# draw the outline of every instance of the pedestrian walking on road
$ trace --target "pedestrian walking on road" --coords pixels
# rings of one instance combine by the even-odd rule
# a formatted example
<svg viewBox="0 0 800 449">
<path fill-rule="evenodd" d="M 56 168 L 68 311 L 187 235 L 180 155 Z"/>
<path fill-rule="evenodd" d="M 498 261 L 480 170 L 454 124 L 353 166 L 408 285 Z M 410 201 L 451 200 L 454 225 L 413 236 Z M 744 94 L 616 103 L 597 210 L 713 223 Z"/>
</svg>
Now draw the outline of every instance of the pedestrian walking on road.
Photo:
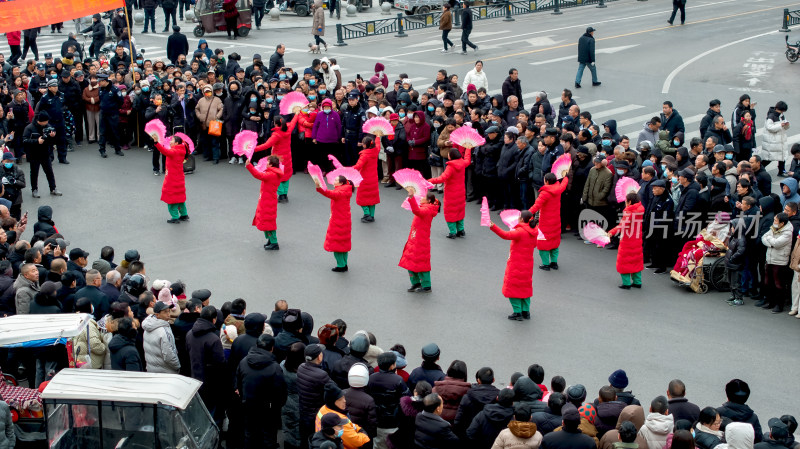
<svg viewBox="0 0 800 449">
<path fill-rule="evenodd" d="M 444 46 L 442 53 L 445 53 L 449 51 L 448 45 L 452 48 L 455 44 L 447 37 L 452 29 L 452 18 L 451 7 L 449 3 L 445 3 L 443 6 L 443 12 L 440 18 L 439 30 L 443 31 L 442 32 L 442 39 Z"/>
<path fill-rule="evenodd" d="M 162 32 L 168 32 L 169 30 L 170 17 L 171 17 L 173 26 L 177 26 L 176 19 L 176 14 L 177 10 L 178 2 L 177 0 L 163 0 L 161 4 L 165 17 L 165 21 L 164 28 Z"/>
<path fill-rule="evenodd" d="M 672 13 L 668 22 L 672 26 L 677 12 L 679 9 L 680 11 L 681 25 L 684 25 L 685 19 L 685 7 L 687 0 L 673 0 L 673 9 Z"/>
<path fill-rule="evenodd" d="M 580 38 L 578 44 L 578 59 L 579 65 L 575 82 L 575 87 L 580 89 L 584 69 L 588 66 L 592 75 L 592 86 L 599 86 L 601 83 L 597 77 L 595 62 L 595 42 L 593 34 L 596 30 L 590 26 Z"/>
<path fill-rule="evenodd" d="M 236 7 L 236 0 L 225 0 L 223 3 L 223 13 L 226 25 L 228 40 L 236 40 L 238 33 L 237 23 L 238 24 L 239 13 Z"/>
<path fill-rule="evenodd" d="M 13 31 L 5 33 L 7 40 L 11 53 L 9 61 L 12 66 L 16 65 L 22 54 L 20 49 L 21 31 Z"/>
<path fill-rule="evenodd" d="M 321 38 L 324 36 L 325 20 L 324 11 L 322 7 L 322 0 L 315 0 L 313 6 L 313 15 L 312 34 L 315 40 L 315 43 L 319 49 L 320 44 L 325 46 L 325 51 L 327 51 L 327 43 Z"/>
<path fill-rule="evenodd" d="M 36 40 L 40 31 L 40 28 L 31 28 L 23 31 L 23 44 L 22 59 L 26 59 L 27 54 L 29 48 L 32 52 L 35 60 L 39 60 L 38 48 L 37 45 Z"/>
<path fill-rule="evenodd" d="M 461 54 L 466 54 L 466 50 L 467 46 L 471 47 L 473 50 L 478 51 L 478 46 L 472 43 L 469 39 L 473 27 L 472 22 L 472 12 L 469 6 L 469 2 L 466 0 L 462 0 L 462 10 L 461 12 L 462 16 L 461 20 L 462 26 L 462 37 L 461 35 L 462 50 Z"/>
</svg>

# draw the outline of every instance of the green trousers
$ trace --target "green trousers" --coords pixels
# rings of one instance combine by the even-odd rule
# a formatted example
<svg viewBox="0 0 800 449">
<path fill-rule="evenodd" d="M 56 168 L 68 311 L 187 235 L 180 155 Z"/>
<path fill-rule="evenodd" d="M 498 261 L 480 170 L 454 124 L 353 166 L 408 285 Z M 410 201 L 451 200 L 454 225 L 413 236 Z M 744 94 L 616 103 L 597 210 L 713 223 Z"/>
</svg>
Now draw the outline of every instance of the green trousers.
<svg viewBox="0 0 800 449">
<path fill-rule="evenodd" d="M 337 266 L 337 267 L 341 268 L 347 266 L 348 262 L 348 252 L 333 252 L 334 256 L 336 260 Z"/>
<path fill-rule="evenodd" d="M 424 287 L 431 287 L 430 271 L 424 272 L 414 272 L 408 271 L 412 285 L 416 285 L 418 284 Z"/>
<path fill-rule="evenodd" d="M 642 271 L 630 274 L 621 274 L 622 284 L 626 286 L 630 286 L 633 282 L 634 285 L 642 285 L 642 279 L 641 272 Z"/>
<path fill-rule="evenodd" d="M 541 258 L 543 265 L 548 265 L 551 263 L 558 263 L 559 248 L 555 248 L 555 249 L 547 251 L 543 250 L 539 250 L 539 254 Z"/>
<path fill-rule="evenodd" d="M 374 218 L 375 214 L 375 210 L 376 206 L 372 205 L 373 206 L 361 206 L 365 216 L 370 216 Z"/>
<path fill-rule="evenodd" d="M 289 186 L 289 182 L 288 180 L 280 183 L 277 190 L 277 194 L 280 195 L 284 195 L 288 194 Z"/>
<path fill-rule="evenodd" d="M 264 234 L 269 244 L 278 244 L 276 230 L 272 230 L 274 231 L 264 231 Z"/>
<path fill-rule="evenodd" d="M 463 219 L 455 222 L 446 222 L 449 230 L 450 234 L 456 234 L 457 232 L 464 231 L 464 221 Z"/>
<path fill-rule="evenodd" d="M 184 201 L 181 203 L 168 204 L 167 207 L 172 219 L 178 219 L 181 217 L 187 216 L 187 209 Z"/>
<path fill-rule="evenodd" d="M 530 298 L 509 298 L 512 308 L 514 313 L 529 312 L 530 310 Z"/>
</svg>

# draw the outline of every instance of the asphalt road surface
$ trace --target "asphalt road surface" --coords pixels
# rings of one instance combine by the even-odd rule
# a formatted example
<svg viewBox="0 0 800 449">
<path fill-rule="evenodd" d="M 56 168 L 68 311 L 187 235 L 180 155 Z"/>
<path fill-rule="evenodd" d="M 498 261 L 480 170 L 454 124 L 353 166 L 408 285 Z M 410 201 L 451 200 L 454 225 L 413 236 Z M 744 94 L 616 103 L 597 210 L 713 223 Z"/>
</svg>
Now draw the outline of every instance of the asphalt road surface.
<svg viewBox="0 0 800 449">
<path fill-rule="evenodd" d="M 34 200 L 26 189 L 23 210 L 34 212 L 39 205 L 53 205 L 55 223 L 71 242 L 98 257 L 101 246 L 113 245 L 119 258 L 127 248 L 139 248 L 150 278 L 182 279 L 190 289 L 211 288 L 216 306 L 240 296 L 248 301 L 248 311 L 269 312 L 278 298 L 315 315 L 317 327 L 336 318 L 345 318 L 351 335 L 360 328 L 374 332 L 382 349 L 402 342 L 408 350 L 410 369 L 420 363 L 419 348 L 432 340 L 441 345 L 444 368 L 455 358 L 466 361 L 471 373 L 483 366 L 494 367 L 500 384 L 532 363 L 544 365 L 546 377 L 562 374 L 569 384 L 583 383 L 593 398 L 612 370 L 625 368 L 631 388 L 646 406 L 675 377 L 687 383 L 687 397 L 702 407 L 725 402 L 724 383 L 736 377 L 749 381 L 752 391 L 750 402 L 765 427 L 768 418 L 788 413 L 797 415 L 798 320 L 747 306 L 735 308 L 726 305 L 727 293 L 695 294 L 674 285 L 666 276 L 645 272 L 642 291 L 619 291 L 614 251 L 596 249 L 565 233 L 557 272 L 534 272 L 533 320 L 526 322 L 508 322 L 509 304 L 500 292 L 509 244 L 480 226 L 477 204 L 467 205 L 466 239 L 448 240 L 442 214 L 434 220 L 432 242 L 432 295 L 408 294 L 408 274 L 397 266 L 411 221 L 411 213 L 400 208 L 404 192 L 382 188 L 375 224 L 360 224 L 360 210 L 353 201 L 353 247 L 348 274 L 332 273 L 333 257 L 322 249 L 329 211 L 328 200 L 315 192 L 309 176 L 297 175 L 291 181 L 288 204 L 279 205 L 278 226 L 280 252 L 263 251 L 264 236 L 251 225 L 260 186 L 241 166 L 198 162 L 198 172 L 187 177 L 189 223 L 168 226 L 166 206 L 159 201 L 162 177 L 152 176 L 149 153 L 138 149 L 100 160 L 96 146 L 83 146 L 69 156 L 72 165 L 54 167 L 63 197 Z M 645 121 L 660 110 L 662 100 L 670 99 L 685 118 L 688 137 L 694 136 L 709 99 L 720 98 L 726 119 L 742 92 L 749 92 L 758 106 L 760 128 L 768 106 L 783 98 L 789 103 L 788 120 L 798 117 L 795 88 L 800 65 L 790 65 L 783 56 L 783 34 L 778 33 L 782 8 L 799 9 L 800 3 L 764 1 L 690 1 L 685 26 L 668 26 L 669 2 L 620 0 L 603 9 L 584 7 L 565 10 L 563 15 L 533 14 L 509 23 L 498 20 L 476 21 L 472 38 L 481 48 L 467 56 L 441 54 L 438 30 L 409 32 L 409 38 L 381 37 L 348 41 L 348 47 L 329 47 L 328 56 L 337 56 L 345 79 L 369 75 L 376 60 L 385 63 L 391 80 L 406 71 L 418 88 L 428 86 L 441 66 L 463 77 L 477 59 L 483 59 L 492 90 L 498 90 L 510 67 L 518 67 L 528 108 L 532 91 L 547 90 L 555 103 L 562 87 L 573 88 L 577 39 L 588 25 L 597 28 L 598 73 L 603 86 L 592 89 L 586 72 L 583 89 L 574 92 L 580 105 L 594 114 L 596 122 L 616 118 L 620 132 L 635 137 Z M 244 66 L 255 51 L 267 59 L 278 42 L 287 44 L 286 64 L 302 69 L 313 57 L 304 51 L 310 39 L 310 18 L 289 17 L 299 28 L 263 29 L 233 43 L 220 34 L 207 36 L 211 47 L 242 53 Z M 167 33 L 135 37 L 150 57 L 163 56 Z M 334 22 L 329 20 L 326 38 L 335 43 Z M 797 125 L 789 131 L 790 143 L 800 140 Z M 40 38 L 40 49 L 52 38 L 48 34 Z M 459 30 L 449 36 L 458 44 Z"/>
</svg>

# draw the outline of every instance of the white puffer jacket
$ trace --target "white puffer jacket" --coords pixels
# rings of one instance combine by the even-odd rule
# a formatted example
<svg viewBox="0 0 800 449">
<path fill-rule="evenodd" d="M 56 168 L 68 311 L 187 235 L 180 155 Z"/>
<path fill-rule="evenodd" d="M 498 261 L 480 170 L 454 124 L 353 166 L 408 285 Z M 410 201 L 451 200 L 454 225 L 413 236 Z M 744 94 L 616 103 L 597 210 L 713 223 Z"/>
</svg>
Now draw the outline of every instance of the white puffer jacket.
<svg viewBox="0 0 800 449">
<path fill-rule="evenodd" d="M 778 230 L 774 225 L 762 236 L 762 243 L 767 247 L 766 260 L 766 264 L 779 265 L 784 266 L 788 265 L 792 249 L 791 245 L 793 228 L 792 224 L 788 222 Z"/>
<path fill-rule="evenodd" d="M 473 84 L 476 89 L 485 88 L 488 92 L 489 86 L 488 79 L 483 69 L 479 72 L 474 68 L 466 74 L 462 83 L 462 90 L 467 93 L 467 88 L 469 84 Z"/>
<path fill-rule="evenodd" d="M 147 372 L 168 373 L 179 374 L 180 364 L 174 338 L 168 321 L 159 319 L 154 315 L 150 315 L 141 323 L 144 330 L 143 345 L 145 354 L 146 366 Z"/>
<path fill-rule="evenodd" d="M 672 415 L 663 415 L 659 413 L 649 413 L 646 418 L 644 424 L 639 431 L 639 435 L 646 440 L 648 449 L 664 449 L 666 444 L 667 435 L 673 431 L 674 421 Z"/>
<path fill-rule="evenodd" d="M 763 135 L 763 151 L 760 155 L 764 160 L 777 161 L 790 161 L 792 157 L 790 154 L 790 149 L 786 142 L 787 142 L 786 132 L 789 126 L 783 127 L 780 120 L 773 120 L 774 116 L 770 113 L 765 123 L 765 131 Z"/>
</svg>

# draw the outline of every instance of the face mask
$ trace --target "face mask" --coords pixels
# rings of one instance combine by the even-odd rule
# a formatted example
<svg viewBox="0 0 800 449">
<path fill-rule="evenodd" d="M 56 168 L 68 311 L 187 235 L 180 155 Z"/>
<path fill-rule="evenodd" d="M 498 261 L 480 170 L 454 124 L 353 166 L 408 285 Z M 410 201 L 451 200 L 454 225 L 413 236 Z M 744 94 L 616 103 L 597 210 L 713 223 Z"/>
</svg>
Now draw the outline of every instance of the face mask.
<svg viewBox="0 0 800 449">
<path fill-rule="evenodd" d="M 124 17 L 125 13 L 124 15 L 124 12 L 120 12 L 118 15 L 121 17 Z"/>
<path fill-rule="evenodd" d="M 222 96 L 222 92 L 218 93 L 216 93 L 214 94 L 218 97 L 221 97 Z"/>
<path fill-rule="evenodd" d="M 257 103 L 257 99 L 253 97 L 253 98 L 250 99 L 250 103 L 252 104 L 253 103 Z"/>
<path fill-rule="evenodd" d="M 273 101 L 273 98 L 268 98 L 267 97 L 266 102 L 269 104 L 273 103 L 274 99 Z"/>
<path fill-rule="evenodd" d="M 378 110 L 380 115 L 381 112 L 382 114 L 385 109 L 383 108 L 382 108 L 379 108 Z"/>
<path fill-rule="evenodd" d="M 285 78 L 288 77 L 284 74 L 279 74 L 279 80 L 287 79 Z"/>
<path fill-rule="evenodd" d="M 605 151 L 601 151 L 599 154 L 604 157 L 606 157 L 606 153 Z"/>
<path fill-rule="evenodd" d="M 137 94 L 137 95 L 141 93 L 141 90 L 137 90 L 139 89 L 135 90 L 135 94 Z"/>
<path fill-rule="evenodd" d="M 440 125 L 440 123 L 438 122 L 433 122 L 434 126 L 438 128 Z"/>
<path fill-rule="evenodd" d="M 676 146 L 680 146 L 680 141 L 678 140 L 674 140 L 673 143 Z"/>
<path fill-rule="evenodd" d="M 400 105 L 405 106 L 406 106 L 407 103 L 406 102 L 402 102 L 401 100 Z"/>
<path fill-rule="evenodd" d="M 725 157 L 725 159 L 732 160 L 733 158 L 733 154 L 726 154 Z"/>
<path fill-rule="evenodd" d="M 611 145 L 611 141 L 607 139 L 603 139 L 602 141 L 602 145 L 605 146 L 609 146 Z"/>
<path fill-rule="evenodd" d="M 625 174 L 624 170 L 617 169 L 616 171 L 617 175 L 622 176 Z"/>
<path fill-rule="evenodd" d="M 277 100 L 279 101 L 283 99 L 283 97 L 284 96 L 280 95 L 278 97 L 277 95 Z"/>
<path fill-rule="evenodd" d="M 343 429 L 341 430 L 339 430 L 336 435 L 337 438 L 341 438 L 343 434 Z"/>
<path fill-rule="evenodd" d="M 142 64 L 143 62 L 143 60 L 138 59 L 136 60 L 137 64 Z"/>
<path fill-rule="evenodd" d="M 498 125 L 498 121 L 496 120 L 492 120 L 492 121 L 491 123 L 496 125 L 497 123 Z"/>
<path fill-rule="evenodd" d="M 149 87 L 148 86 L 144 86 L 143 88 L 142 86 L 142 90 L 143 92 L 147 92 L 149 91 Z"/>
<path fill-rule="evenodd" d="M 678 178 L 673 176 L 672 178 L 671 176 L 671 180 L 672 184 L 677 184 L 678 182 Z"/>
<path fill-rule="evenodd" d="M 256 109 L 254 108 L 250 108 L 249 110 L 251 114 L 255 114 L 256 113 Z"/>
<path fill-rule="evenodd" d="M 661 167 L 661 171 L 664 172 L 666 170 L 666 166 L 665 164 L 661 164 L 660 167 Z"/>
<path fill-rule="evenodd" d="M 13 163 L 4 163 L 4 167 L 8 169 L 11 169 L 13 167 Z"/>
<path fill-rule="evenodd" d="M 406 113 L 402 112 L 401 112 L 398 114 L 400 118 L 404 118 L 406 115 Z"/>
<path fill-rule="evenodd" d="M 157 99 L 153 101 L 156 106 L 160 106 L 162 103 L 162 101 Z"/>
<path fill-rule="evenodd" d="M 319 89 L 318 93 L 322 95 L 326 94 L 327 90 L 325 89 Z"/>
<path fill-rule="evenodd" d="M 594 136 L 593 135 L 593 131 L 590 129 L 586 129 L 589 131 L 590 135 Z"/>
<path fill-rule="evenodd" d="M 316 95 L 309 95 L 308 97 L 309 101 L 312 101 L 316 99 Z"/>
<path fill-rule="evenodd" d="M 207 92 L 203 95 L 206 95 L 204 96 L 208 98 L 212 97 L 213 94 L 211 92 Z"/>
<path fill-rule="evenodd" d="M 312 79 L 311 80 L 310 79 L 308 83 L 311 87 L 312 86 L 316 85 L 316 80 Z"/>
<path fill-rule="evenodd" d="M 435 110 L 436 109 L 432 106 L 430 106 L 426 109 L 430 112 L 434 112 Z"/>
<path fill-rule="evenodd" d="M 325 109 L 323 110 L 325 114 L 329 114 L 331 113 L 331 109 Z"/>
<path fill-rule="evenodd" d="M 306 108 L 304 109 L 303 109 L 300 111 L 306 114 L 308 114 L 309 110 Z"/>
</svg>

